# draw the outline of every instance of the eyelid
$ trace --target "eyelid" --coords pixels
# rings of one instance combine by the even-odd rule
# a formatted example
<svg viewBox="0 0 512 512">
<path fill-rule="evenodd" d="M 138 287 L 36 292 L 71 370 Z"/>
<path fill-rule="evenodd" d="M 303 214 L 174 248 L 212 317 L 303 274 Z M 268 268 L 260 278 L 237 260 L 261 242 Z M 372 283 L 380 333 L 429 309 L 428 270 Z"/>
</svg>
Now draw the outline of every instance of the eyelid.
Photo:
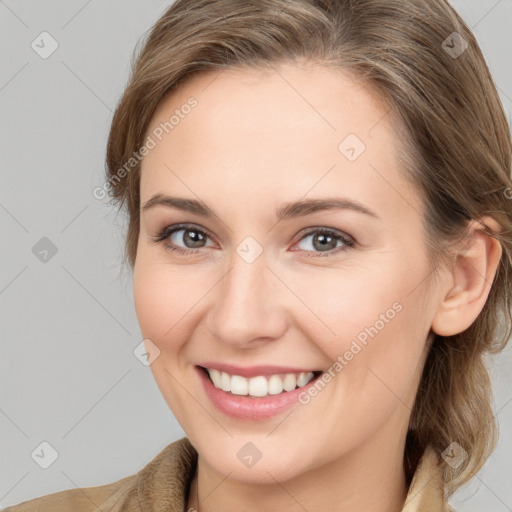
<svg viewBox="0 0 512 512">
<path fill-rule="evenodd" d="M 177 231 L 184 230 L 194 230 L 201 233 L 205 234 L 209 238 L 213 240 L 215 237 L 206 229 L 196 224 L 190 223 L 179 223 L 177 224 L 167 225 L 160 229 L 155 236 L 151 237 L 154 242 L 156 243 L 164 241 Z M 200 249 L 193 249 L 185 248 L 192 251 L 196 251 Z"/>
<path fill-rule="evenodd" d="M 304 237 L 309 235 L 309 234 L 322 232 L 336 235 L 338 237 L 343 239 L 348 242 L 356 243 L 356 240 L 349 234 L 335 228 L 331 228 L 326 226 L 314 226 L 312 227 L 305 228 L 297 234 L 293 241 L 295 245 L 295 243 L 302 240 Z"/>
<path fill-rule="evenodd" d="M 331 228 L 324 226 L 316 226 L 312 227 L 306 228 L 299 233 L 294 239 L 292 247 L 298 244 L 311 235 L 318 234 L 325 234 L 332 235 L 337 240 L 342 241 L 342 246 L 325 251 L 316 251 L 296 249 L 292 248 L 292 252 L 302 252 L 304 257 L 311 258 L 334 258 L 354 248 L 358 245 L 355 239 L 349 234 L 335 228 Z"/>
</svg>

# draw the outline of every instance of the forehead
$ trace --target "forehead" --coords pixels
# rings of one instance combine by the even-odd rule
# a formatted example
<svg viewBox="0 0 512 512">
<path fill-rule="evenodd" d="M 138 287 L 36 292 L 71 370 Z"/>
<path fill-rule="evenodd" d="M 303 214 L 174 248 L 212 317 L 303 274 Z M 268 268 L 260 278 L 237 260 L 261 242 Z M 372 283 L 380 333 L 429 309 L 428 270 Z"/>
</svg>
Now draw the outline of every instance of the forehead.
<svg viewBox="0 0 512 512">
<path fill-rule="evenodd" d="M 168 121 L 173 112 L 183 107 L 193 95 L 198 105 L 193 110 L 194 115 L 185 123 L 178 123 L 189 127 L 219 130 L 236 122 L 240 129 L 229 133 L 230 140 L 251 132 L 261 135 L 267 134 L 297 140 L 298 132 L 308 127 L 313 135 L 329 138 L 336 133 L 336 138 L 351 130 L 362 138 L 368 138 L 376 125 L 386 116 L 390 122 L 392 115 L 391 109 L 376 88 L 338 68 L 327 67 L 312 63 L 295 64 L 284 63 L 273 67 L 245 67 L 205 71 L 194 74 L 165 96 L 158 105 L 150 125 L 150 129 Z M 175 135 L 184 130 L 176 125 L 172 130 Z M 301 138 L 308 138 L 305 132 Z"/>
<path fill-rule="evenodd" d="M 314 187 L 314 192 L 325 194 L 341 187 L 341 192 L 383 203 L 398 198 L 393 189 L 407 187 L 399 175 L 397 124 L 392 110 L 374 88 L 341 70 L 312 64 L 284 64 L 274 68 L 248 68 L 213 70 L 196 74 L 161 100 L 146 133 L 155 139 L 156 145 L 142 162 L 141 193 L 143 197 L 162 191 L 162 187 L 186 189 L 176 176 L 181 176 L 196 191 L 215 190 L 217 194 L 249 191 L 287 195 L 287 199 L 298 199 Z M 191 97 L 196 105 L 189 109 Z"/>
</svg>

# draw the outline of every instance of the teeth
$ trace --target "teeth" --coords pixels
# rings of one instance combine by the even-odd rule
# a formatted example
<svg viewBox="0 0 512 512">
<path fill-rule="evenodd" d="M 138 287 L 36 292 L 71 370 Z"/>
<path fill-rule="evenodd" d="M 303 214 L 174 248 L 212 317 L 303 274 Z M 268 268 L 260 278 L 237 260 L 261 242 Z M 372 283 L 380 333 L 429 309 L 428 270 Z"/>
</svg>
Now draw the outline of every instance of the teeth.
<svg viewBox="0 0 512 512">
<path fill-rule="evenodd" d="M 273 395 L 294 390 L 297 386 L 301 387 L 307 384 L 314 376 L 313 372 L 293 374 L 281 374 L 269 376 L 258 376 L 247 379 L 241 376 L 235 375 L 231 376 L 225 372 L 221 372 L 215 369 L 206 368 L 215 387 L 224 391 L 239 395 L 248 395 L 254 397 L 263 397 L 269 395 Z"/>
</svg>

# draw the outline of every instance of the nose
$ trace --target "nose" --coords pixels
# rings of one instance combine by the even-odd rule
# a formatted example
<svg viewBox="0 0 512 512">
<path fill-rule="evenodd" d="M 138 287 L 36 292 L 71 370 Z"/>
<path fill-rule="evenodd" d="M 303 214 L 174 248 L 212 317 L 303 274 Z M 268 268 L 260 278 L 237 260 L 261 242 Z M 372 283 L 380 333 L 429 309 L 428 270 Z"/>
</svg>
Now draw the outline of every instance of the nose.
<svg viewBox="0 0 512 512">
<path fill-rule="evenodd" d="M 282 289 L 283 285 L 268 267 L 264 251 L 254 262 L 248 263 L 236 253 L 233 254 L 232 264 L 222 280 L 216 287 L 216 293 L 213 297 L 212 306 L 209 312 L 207 326 L 211 333 L 224 343 L 230 345 L 234 348 L 250 348 L 282 337 L 288 326 L 288 317 L 286 308 L 280 301 L 285 295 Z"/>
</svg>

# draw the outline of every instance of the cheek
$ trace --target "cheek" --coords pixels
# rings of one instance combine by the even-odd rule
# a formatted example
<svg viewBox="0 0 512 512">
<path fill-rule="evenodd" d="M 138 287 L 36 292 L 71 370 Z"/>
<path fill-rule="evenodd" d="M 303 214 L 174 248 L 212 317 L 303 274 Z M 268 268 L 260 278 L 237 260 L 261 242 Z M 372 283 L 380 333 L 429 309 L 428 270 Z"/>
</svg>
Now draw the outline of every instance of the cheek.
<svg viewBox="0 0 512 512">
<path fill-rule="evenodd" d="M 172 338 L 176 329 L 172 327 L 179 324 L 179 319 L 183 316 L 187 294 L 182 278 L 173 278 L 170 268 L 166 269 L 147 263 L 141 257 L 136 263 L 134 268 L 133 285 L 134 304 L 141 331 L 144 338 L 148 338 L 158 345 L 162 344 L 164 339 Z"/>
<path fill-rule="evenodd" d="M 370 401 L 389 387 L 388 393 L 405 396 L 418 373 L 429 326 L 429 308 L 425 301 L 426 287 L 420 282 L 426 274 L 427 263 L 419 258 L 414 265 L 401 263 L 395 256 L 382 265 L 369 265 L 364 269 L 346 269 L 334 279 L 332 273 L 316 273 L 315 279 L 304 278 L 296 281 L 294 288 L 299 296 L 307 298 L 308 309 L 316 315 L 306 312 L 302 326 L 308 337 L 316 343 L 332 362 L 331 369 L 335 375 L 344 374 L 343 380 L 351 389 L 353 395 Z"/>
<path fill-rule="evenodd" d="M 358 339 L 361 343 L 394 331 L 398 342 L 403 339 L 408 329 L 417 326 L 419 318 L 424 316 L 421 310 L 423 288 L 419 287 L 416 293 L 412 292 L 421 280 L 415 276 L 423 275 L 420 268 L 411 269 L 395 262 L 391 261 L 380 261 L 378 265 L 367 265 L 356 268 L 342 267 L 338 270 L 330 269 L 326 272 L 322 272 L 317 269 L 309 269 L 295 275 L 289 275 L 287 279 L 297 296 L 301 298 L 303 305 L 297 303 L 296 312 L 302 310 L 303 314 L 295 317 L 302 319 L 302 325 L 313 340 L 317 340 L 333 354 L 349 348 L 351 340 Z M 396 331 L 404 333 L 399 338 Z M 409 323 L 411 316 L 416 317 Z"/>
<path fill-rule="evenodd" d="M 133 292 L 135 309 L 142 336 L 151 340 L 159 349 L 163 357 L 160 362 L 171 365 L 192 335 L 194 329 L 200 321 L 205 306 L 208 302 L 208 293 L 215 285 L 216 279 L 213 273 L 201 271 L 189 265 L 170 264 L 162 261 L 162 257 L 154 252 L 142 250 L 134 266 L 133 281 Z"/>
</svg>

